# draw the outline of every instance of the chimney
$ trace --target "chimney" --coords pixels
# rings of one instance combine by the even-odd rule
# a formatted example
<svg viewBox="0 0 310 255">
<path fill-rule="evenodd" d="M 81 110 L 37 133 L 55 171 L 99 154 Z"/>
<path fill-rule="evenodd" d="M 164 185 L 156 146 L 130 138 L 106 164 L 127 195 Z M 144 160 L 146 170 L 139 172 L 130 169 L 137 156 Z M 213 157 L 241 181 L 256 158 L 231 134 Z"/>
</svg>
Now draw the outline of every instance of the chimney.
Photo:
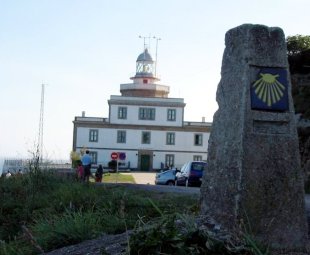
<svg viewBox="0 0 310 255">
<path fill-rule="evenodd" d="M 205 117 L 202 117 L 202 122 L 205 123 Z"/>
<path fill-rule="evenodd" d="M 85 111 L 82 111 L 82 117 L 85 117 Z"/>
</svg>

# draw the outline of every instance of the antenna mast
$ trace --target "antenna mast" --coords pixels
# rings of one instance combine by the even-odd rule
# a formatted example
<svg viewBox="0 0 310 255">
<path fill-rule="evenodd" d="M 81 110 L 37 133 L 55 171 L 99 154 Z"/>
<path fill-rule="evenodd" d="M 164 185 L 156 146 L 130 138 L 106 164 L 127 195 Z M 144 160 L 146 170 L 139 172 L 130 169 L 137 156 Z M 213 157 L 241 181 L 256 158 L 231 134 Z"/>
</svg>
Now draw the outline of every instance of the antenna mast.
<svg viewBox="0 0 310 255">
<path fill-rule="evenodd" d="M 150 45 L 151 47 L 150 42 L 150 40 L 151 36 L 143 36 L 139 35 L 139 38 L 143 39 L 144 43 L 144 50 L 147 48 L 149 48 L 150 51 Z M 146 39 L 148 39 L 149 40 L 148 47 L 147 46 Z"/>
<path fill-rule="evenodd" d="M 40 114 L 39 126 L 38 141 L 37 150 L 40 163 L 44 162 L 43 161 L 43 132 L 44 114 L 44 96 L 45 84 L 42 84 L 41 91 L 41 97 Z"/>
<path fill-rule="evenodd" d="M 162 39 L 161 38 L 153 36 L 153 39 L 157 40 L 156 41 L 156 49 L 155 64 L 155 78 L 157 75 L 157 57 L 158 45 L 158 41 Z"/>
</svg>

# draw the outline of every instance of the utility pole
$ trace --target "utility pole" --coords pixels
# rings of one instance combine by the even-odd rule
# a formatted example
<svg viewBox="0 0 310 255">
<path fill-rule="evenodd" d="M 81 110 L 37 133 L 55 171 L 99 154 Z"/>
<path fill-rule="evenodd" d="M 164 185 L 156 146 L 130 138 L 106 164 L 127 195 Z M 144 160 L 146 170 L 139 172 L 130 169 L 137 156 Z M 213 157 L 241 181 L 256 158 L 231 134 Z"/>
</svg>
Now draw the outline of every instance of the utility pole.
<svg viewBox="0 0 310 255">
<path fill-rule="evenodd" d="M 41 163 L 43 162 L 43 133 L 44 115 L 44 96 L 45 84 L 42 84 L 41 91 L 41 98 L 40 113 L 39 128 L 38 139 L 37 150 L 40 164 Z"/>
</svg>

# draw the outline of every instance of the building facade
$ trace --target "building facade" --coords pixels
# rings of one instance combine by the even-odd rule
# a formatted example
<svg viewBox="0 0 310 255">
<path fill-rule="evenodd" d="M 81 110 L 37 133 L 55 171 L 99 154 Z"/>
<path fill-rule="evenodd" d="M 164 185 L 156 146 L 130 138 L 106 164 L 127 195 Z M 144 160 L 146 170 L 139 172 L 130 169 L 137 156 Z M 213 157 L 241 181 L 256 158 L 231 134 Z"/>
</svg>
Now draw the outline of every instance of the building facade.
<svg viewBox="0 0 310 255">
<path fill-rule="evenodd" d="M 117 152 L 119 156 L 119 162 L 120 168 L 145 171 L 156 170 L 173 166 L 179 168 L 188 161 L 193 160 L 206 160 L 209 135 L 211 124 L 204 121 L 200 122 L 192 122 L 184 121 L 184 114 L 185 104 L 183 98 L 169 98 L 169 86 L 158 84 L 159 79 L 155 76 L 154 71 L 156 67 L 154 62 L 146 47 L 144 52 L 138 56 L 136 63 L 136 73 L 134 77 L 131 77 L 132 83 L 120 85 L 120 96 L 115 95 L 111 95 L 108 101 L 109 109 L 109 118 L 86 117 L 84 112 L 79 116 L 75 117 L 73 122 L 74 126 L 73 137 L 73 151 L 79 152 L 88 149 L 95 165 L 101 164 L 105 167 L 107 167 L 113 152 Z"/>
</svg>

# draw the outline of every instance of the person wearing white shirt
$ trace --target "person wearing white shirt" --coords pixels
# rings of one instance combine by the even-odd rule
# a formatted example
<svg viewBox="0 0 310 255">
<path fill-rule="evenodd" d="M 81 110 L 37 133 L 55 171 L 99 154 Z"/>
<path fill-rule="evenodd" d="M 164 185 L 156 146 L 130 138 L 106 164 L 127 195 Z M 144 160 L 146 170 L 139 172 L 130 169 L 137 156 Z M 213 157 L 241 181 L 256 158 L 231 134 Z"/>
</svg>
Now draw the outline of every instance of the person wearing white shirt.
<svg viewBox="0 0 310 255">
<path fill-rule="evenodd" d="M 6 176 L 6 178 L 8 178 L 12 176 L 12 175 L 8 169 Z"/>
</svg>

